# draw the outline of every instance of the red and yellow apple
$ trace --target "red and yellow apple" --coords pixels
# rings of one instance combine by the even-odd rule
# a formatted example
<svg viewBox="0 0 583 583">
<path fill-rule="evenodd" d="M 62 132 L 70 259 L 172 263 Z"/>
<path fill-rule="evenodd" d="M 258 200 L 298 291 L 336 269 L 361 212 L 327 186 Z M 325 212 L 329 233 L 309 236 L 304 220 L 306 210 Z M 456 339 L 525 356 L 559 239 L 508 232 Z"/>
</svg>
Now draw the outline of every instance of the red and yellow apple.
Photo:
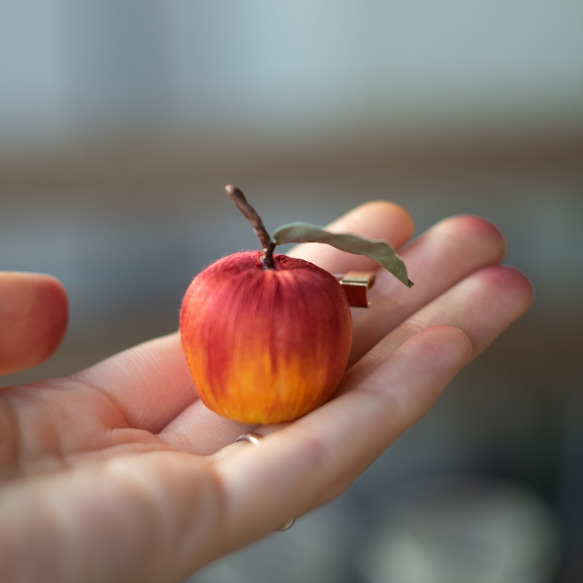
<svg viewBox="0 0 583 583">
<path fill-rule="evenodd" d="M 352 339 L 352 320 L 346 295 L 334 276 L 309 262 L 281 255 L 274 255 L 274 268 L 264 268 L 261 251 L 234 253 L 214 263 L 194 278 L 185 295 L 181 311 L 180 326 L 184 352 L 200 398 L 210 409 L 223 416 L 248 423 L 275 423 L 298 418 L 326 402 L 338 386 L 346 367 Z"/>
<path fill-rule="evenodd" d="M 183 299 L 180 318 L 181 341 L 188 365 L 200 398 L 215 413 L 238 421 L 254 424 L 277 423 L 300 417 L 326 402 L 338 387 L 346 368 L 352 339 L 352 321 L 348 299 L 341 285 L 333 275 L 307 261 L 273 253 L 277 244 L 312 241 L 327 243 L 342 250 L 369 256 L 390 271 L 406 285 L 411 286 L 403 262 L 385 241 L 369 240 L 351 235 L 333 234 L 312 225 L 296 223 L 282 227 L 269 236 L 261 219 L 239 189 L 230 185 L 226 189 L 231 199 L 250 222 L 259 238 L 263 251 L 237 252 L 213 263 L 193 279 Z"/>
</svg>

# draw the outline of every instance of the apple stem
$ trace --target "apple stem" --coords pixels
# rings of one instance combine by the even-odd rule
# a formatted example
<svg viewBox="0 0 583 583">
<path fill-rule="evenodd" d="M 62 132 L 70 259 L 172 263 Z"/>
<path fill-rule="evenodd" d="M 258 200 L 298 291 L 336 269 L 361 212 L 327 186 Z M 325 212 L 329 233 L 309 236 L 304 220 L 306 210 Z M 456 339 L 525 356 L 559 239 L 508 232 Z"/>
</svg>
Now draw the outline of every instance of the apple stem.
<svg viewBox="0 0 583 583">
<path fill-rule="evenodd" d="M 261 218 L 254 208 L 250 205 L 243 193 L 240 189 L 232 185 L 228 185 L 224 187 L 231 200 L 243 215 L 245 216 L 252 226 L 254 231 L 259 239 L 264 252 L 263 261 L 263 267 L 266 269 L 274 269 L 275 265 L 273 255 L 276 244 L 272 239 L 265 227 Z"/>
</svg>

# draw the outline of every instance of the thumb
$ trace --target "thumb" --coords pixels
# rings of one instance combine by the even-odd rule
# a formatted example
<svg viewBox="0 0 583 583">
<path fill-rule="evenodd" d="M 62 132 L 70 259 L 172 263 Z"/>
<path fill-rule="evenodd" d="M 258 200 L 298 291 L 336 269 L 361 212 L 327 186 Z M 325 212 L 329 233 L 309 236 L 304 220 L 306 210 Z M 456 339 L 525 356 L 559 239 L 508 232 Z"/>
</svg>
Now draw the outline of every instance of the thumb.
<svg viewBox="0 0 583 583">
<path fill-rule="evenodd" d="M 62 284 L 56 279 L 47 275 L 26 273 L 0 272 L 0 376 L 35 366 L 48 358 L 60 344 L 65 332 L 68 316 L 68 301 L 66 292 Z"/>
</svg>

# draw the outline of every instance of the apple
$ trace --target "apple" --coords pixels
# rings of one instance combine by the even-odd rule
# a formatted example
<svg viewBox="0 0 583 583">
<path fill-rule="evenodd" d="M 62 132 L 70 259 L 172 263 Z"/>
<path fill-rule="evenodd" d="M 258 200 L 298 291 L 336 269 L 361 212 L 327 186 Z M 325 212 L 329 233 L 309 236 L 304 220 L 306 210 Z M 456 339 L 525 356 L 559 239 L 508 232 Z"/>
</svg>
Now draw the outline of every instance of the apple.
<svg viewBox="0 0 583 583">
<path fill-rule="evenodd" d="M 310 262 L 274 253 L 276 244 L 307 240 L 327 242 L 343 249 L 342 241 L 380 247 L 393 263 L 403 267 L 395 253 L 386 243 L 328 233 L 310 225 L 296 224 L 281 228 L 270 238 L 260 218 L 239 189 L 229 185 L 225 188 L 232 200 L 251 223 L 260 240 L 263 250 L 238 252 L 218 260 L 198 274 L 190 284 L 183 299 L 180 315 L 181 342 L 190 371 L 200 398 L 207 407 L 221 416 L 251 424 L 277 423 L 298 418 L 326 402 L 338 387 L 346 368 L 352 340 L 352 320 L 347 296 L 336 277 Z"/>
<path fill-rule="evenodd" d="M 274 268 L 263 267 L 261 250 L 233 254 L 217 261 L 195 277 L 184 297 L 180 325 L 185 355 L 200 397 L 210 409 L 221 415 L 248 423 L 275 423 L 296 418 L 323 404 L 336 389 L 344 373 L 351 345 L 352 323 L 348 301 L 344 292 L 334 276 L 309 262 L 281 255 L 274 255 Z"/>
</svg>

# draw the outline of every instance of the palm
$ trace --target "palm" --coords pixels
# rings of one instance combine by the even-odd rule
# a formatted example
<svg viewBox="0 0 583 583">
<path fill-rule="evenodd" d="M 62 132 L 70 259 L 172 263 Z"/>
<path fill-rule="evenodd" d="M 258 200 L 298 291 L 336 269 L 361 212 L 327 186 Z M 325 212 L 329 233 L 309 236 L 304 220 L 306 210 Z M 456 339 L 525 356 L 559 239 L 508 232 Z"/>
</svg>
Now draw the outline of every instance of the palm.
<svg viewBox="0 0 583 583">
<path fill-rule="evenodd" d="M 7 389 L 0 395 L 0 406 L 6 420 L 2 427 L 6 435 L 3 471 L 12 474 L 74 466 L 91 458 L 106 458 L 114 455 L 176 449 L 192 453 L 207 454 L 219 448 L 245 429 L 243 425 L 216 417 L 197 400 L 196 393 L 180 351 L 178 334 L 173 334 L 135 348 L 97 366 L 67 378 L 54 379 Z M 135 375 L 134 367 L 152 375 L 147 380 Z M 140 357 L 146 359 L 149 355 L 156 360 L 150 360 L 148 369 L 144 370 Z M 206 432 L 195 430 L 198 425 L 205 425 Z M 161 378 L 167 373 L 166 382 Z"/>
<path fill-rule="evenodd" d="M 137 451 L 145 446 L 156 450 L 164 446 L 163 442 L 151 432 L 133 427 L 129 425 L 118 405 L 106 395 L 88 384 L 70 379 L 58 379 L 48 382 L 41 382 L 26 386 L 13 388 L 2 396 L 1 406 L 17 412 L 10 415 L 3 430 L 14 439 L 7 441 L 12 447 L 6 453 L 4 468 L 12 473 L 26 473 L 69 466 L 82 462 L 88 457 L 98 455 L 109 455 L 121 451 Z M 22 441 L 18 436 L 27 436 Z"/>
<path fill-rule="evenodd" d="M 415 285 L 411 291 L 385 272 L 379 273 L 371 295 L 372 308 L 353 312 L 354 332 L 351 366 L 335 400 L 286 427 L 261 427 L 270 437 L 256 448 L 238 444 L 225 447 L 249 427 L 215 416 L 198 399 L 182 354 L 177 334 L 154 340 L 115 356 L 71 377 L 4 390 L 0 394 L 0 473 L 7 478 L 6 488 L 24 507 L 38 489 L 61 509 L 46 528 L 56 536 L 55 556 L 61 558 L 53 573 L 77 553 L 106 580 L 178 580 L 211 559 L 265 535 L 292 516 L 297 516 L 337 495 L 398 436 L 427 410 L 453 375 L 527 308 L 531 300 L 531 287 L 519 272 L 498 266 L 505 247 L 498 231 L 478 218 L 460 217 L 441 222 L 401 252 Z M 385 203 L 372 203 L 350 213 L 331 228 L 388 240 L 396 248 L 403 246 L 413 229 L 409 218 L 401 208 Z M 317 246 L 302 246 L 295 253 L 331 271 L 372 268 L 370 261 Z M 64 536 L 71 530 L 92 538 L 101 551 L 115 553 L 122 541 L 139 541 L 107 566 Z M 12 511 L 13 527 L 28 532 Z M 28 528 L 38 536 L 39 528 L 33 515 Z M 46 495 L 46 490 L 59 492 L 57 498 Z M 20 490 L 12 489 L 20 476 Z M 345 440 L 351 433 L 361 439 Z"/>
</svg>

